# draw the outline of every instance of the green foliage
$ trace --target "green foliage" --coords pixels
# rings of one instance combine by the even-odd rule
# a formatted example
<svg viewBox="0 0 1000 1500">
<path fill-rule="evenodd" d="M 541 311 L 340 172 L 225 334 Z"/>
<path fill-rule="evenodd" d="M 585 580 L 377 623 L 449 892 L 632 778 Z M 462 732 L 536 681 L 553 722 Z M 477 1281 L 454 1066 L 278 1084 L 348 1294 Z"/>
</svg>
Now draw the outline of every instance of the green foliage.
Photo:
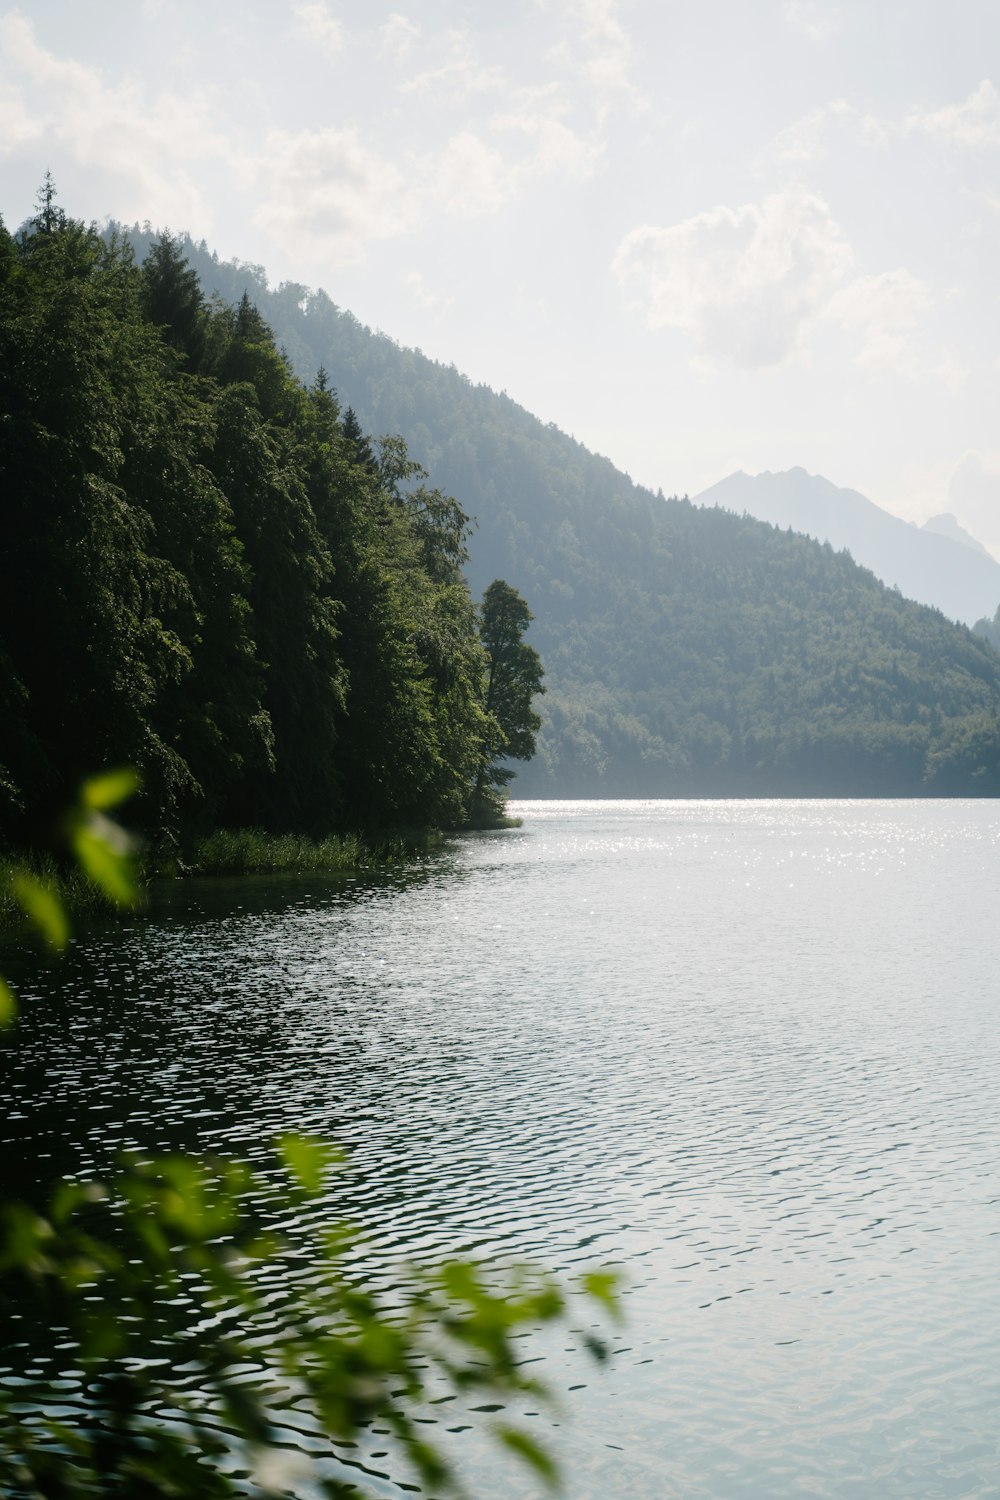
<svg viewBox="0 0 1000 1500">
<path fill-rule="evenodd" d="M 505 787 L 514 773 L 500 761 L 528 760 L 535 752 L 535 737 L 542 720 L 532 707 L 534 697 L 544 692 L 542 664 L 538 653 L 522 639 L 533 617 L 522 597 L 503 580 L 496 580 L 486 589 L 480 613 L 480 636 L 487 659 L 487 686 L 485 699 L 486 727 L 483 735 L 472 810 L 473 821 L 482 822 L 485 815 L 503 810 L 497 801 L 497 789 Z"/>
<path fill-rule="evenodd" d="M 323 1223 L 319 1210 L 343 1156 L 315 1138 L 285 1135 L 275 1145 L 284 1185 L 235 1161 L 181 1156 L 156 1160 L 128 1157 L 112 1183 L 60 1181 L 44 1214 L 24 1203 L 0 1201 L 0 1318 L 54 1330 L 61 1359 L 49 1378 L 24 1370 L 0 1396 L 0 1488 L 5 1495 L 69 1500 L 140 1495 L 165 1500 L 288 1494 L 284 1413 L 291 1404 L 309 1434 L 297 1457 L 295 1481 L 336 1500 L 361 1494 L 338 1455 L 347 1456 L 378 1422 L 380 1444 L 388 1433 L 396 1475 L 449 1495 L 463 1492 L 448 1459 L 425 1435 L 430 1412 L 443 1393 L 485 1396 L 501 1406 L 522 1397 L 549 1401 L 546 1385 L 527 1373 L 519 1340 L 567 1313 L 566 1293 L 551 1278 L 523 1267 L 499 1277 L 463 1260 L 408 1269 L 404 1288 L 387 1304 L 348 1263 L 356 1241 L 346 1225 Z M 98 865 L 107 895 L 125 905 L 135 899 L 122 849 L 126 835 L 105 814 L 137 789 L 137 778 L 123 770 L 88 780 L 67 826 L 78 858 L 93 876 L 95 846 L 103 840 L 116 876 Z M 53 947 L 64 945 L 69 927 L 54 889 L 24 872 L 16 881 L 20 901 Z M 493 1428 L 499 1441 L 553 1488 L 559 1478 L 549 1452 L 520 1427 L 503 1421 Z M 604 1271 L 584 1277 L 579 1293 L 615 1315 L 614 1276 Z M 0 978 L 0 1026 L 14 1020 L 17 1002 Z M 290 1237 L 278 1223 L 314 1226 Z M 280 1304 L 260 1287 L 285 1286 Z"/>
<path fill-rule="evenodd" d="M 128 908 L 140 904 L 141 894 L 138 883 L 134 840 L 116 823 L 105 814 L 140 790 L 142 780 L 129 768 L 105 773 L 84 782 L 77 808 L 71 813 L 67 823 L 70 846 L 83 873 L 114 905 Z"/>
<path fill-rule="evenodd" d="M 20 878 L 24 877 L 52 894 L 66 918 L 71 922 L 75 917 L 85 915 L 106 915 L 116 910 L 115 903 L 74 864 L 70 864 L 53 852 L 20 851 L 0 856 L 0 931 L 15 929 L 28 923 L 35 932 L 39 932 L 38 925 L 26 910 L 24 902 L 17 893 Z M 43 941 L 49 942 L 42 932 Z"/>
<path fill-rule="evenodd" d="M 67 1385 L 17 1383 L 16 1396 L 0 1397 L 0 1487 L 7 1495 L 195 1497 L 288 1493 L 275 1458 L 286 1446 L 282 1414 L 291 1403 L 315 1439 L 325 1437 L 335 1453 L 356 1444 L 375 1422 L 392 1444 L 394 1477 L 427 1486 L 440 1495 L 462 1493 L 447 1457 L 427 1437 L 426 1417 L 442 1390 L 501 1402 L 550 1399 L 544 1384 L 526 1371 L 522 1335 L 566 1316 L 567 1295 L 552 1279 L 526 1268 L 495 1277 L 464 1261 L 408 1270 L 405 1286 L 388 1306 L 347 1263 L 355 1241 L 342 1224 L 324 1225 L 315 1200 L 340 1159 L 318 1141 L 285 1137 L 277 1148 L 286 1184 L 232 1161 L 183 1158 L 127 1162 L 112 1184 L 62 1182 L 44 1215 L 17 1204 L 5 1204 L 0 1242 L 0 1307 L 36 1310 L 60 1334 L 61 1368 L 77 1371 L 72 1398 L 83 1410 L 73 1423 L 54 1413 L 66 1409 Z M 331 1497 L 359 1496 L 348 1470 L 312 1456 L 321 1443 L 303 1444 L 296 1479 Z M 551 1486 L 558 1478 L 552 1458 L 523 1428 L 502 1421 L 495 1436 Z M 277 1215 L 314 1228 L 293 1240 L 273 1225 Z M 258 1290 L 278 1273 L 287 1291 L 278 1304 Z M 274 1206 L 266 1224 L 252 1205 L 263 1200 Z M 600 1300 L 614 1313 L 608 1276 Z M 308 1278 L 293 1270 L 306 1260 Z"/>
<path fill-rule="evenodd" d="M 50 948 L 60 952 L 66 945 L 70 933 L 69 923 L 54 881 L 40 878 L 28 871 L 17 869 L 11 877 L 11 888 L 16 901 L 28 918 L 38 930 Z"/>
<path fill-rule="evenodd" d="M 48 1378 L 38 1375 L 35 1356 L 0 1395 L 0 1492 L 20 1500 L 122 1500 L 133 1496 L 177 1500 L 289 1494 L 285 1411 L 292 1405 L 308 1439 L 296 1453 L 294 1481 L 334 1500 L 359 1500 L 361 1492 L 341 1457 L 363 1444 L 377 1421 L 380 1446 L 388 1435 L 395 1474 L 444 1494 L 463 1495 L 460 1479 L 424 1430 L 443 1395 L 488 1396 L 497 1406 L 529 1396 L 535 1404 L 553 1399 L 544 1383 L 528 1373 L 520 1343 L 524 1335 L 566 1317 L 568 1295 L 552 1278 L 528 1267 L 498 1275 L 463 1260 L 410 1269 L 390 1305 L 348 1263 L 357 1241 L 347 1225 L 324 1223 L 320 1209 L 343 1155 L 315 1137 L 285 1135 L 276 1142 L 276 1162 L 284 1183 L 228 1159 L 127 1157 L 113 1183 L 60 1181 L 45 1211 L 0 1198 L 0 1320 L 58 1338 L 59 1363 Z M 80 863 L 93 858 L 89 841 L 105 840 L 115 861 L 127 836 L 105 814 L 138 790 L 138 778 L 127 770 L 88 779 L 67 826 Z M 36 878 L 21 875 L 21 899 L 46 938 L 59 947 L 69 930 L 56 893 Z M 547 1450 L 518 1425 L 494 1423 L 494 1436 L 551 1487 L 558 1485 L 558 1471 Z M 614 1272 L 585 1274 L 576 1294 L 617 1316 Z M 133 903 L 128 864 L 121 863 L 105 891 L 123 906 Z M 0 1027 L 16 1019 L 16 1000 L 0 976 Z M 588 1335 L 584 1345 L 598 1361 L 607 1355 L 602 1343 Z M 280 1303 L 261 1287 L 285 1286 Z"/>
<path fill-rule="evenodd" d="M 45 841 L 29 810 L 65 802 L 88 768 L 124 758 L 142 774 L 137 820 L 165 863 L 184 864 L 195 841 L 212 828 L 248 826 L 315 836 L 348 829 L 381 830 L 404 824 L 459 826 L 466 817 L 485 725 L 484 664 L 471 597 L 463 575 L 469 522 L 457 501 L 433 487 L 398 436 L 372 440 L 321 378 L 310 390 L 300 383 L 246 290 L 227 303 L 207 300 L 177 238 L 161 235 L 137 267 L 128 242 L 64 218 L 47 180 L 35 219 L 14 239 L 0 226 L 0 479 L 8 502 L 0 561 L 0 706 L 6 730 L 0 777 L 0 838 L 24 846 Z M 77 851 L 97 883 L 118 897 L 126 890 L 90 817 L 76 829 Z"/>
<path fill-rule="evenodd" d="M 103 773 L 84 782 L 77 801 L 64 821 L 66 842 L 77 867 L 77 904 L 84 905 L 95 892 L 101 902 L 112 907 L 135 908 L 142 900 L 134 859 L 135 843 L 129 834 L 106 814 L 137 793 L 141 781 L 129 768 Z M 18 909 L 52 950 L 62 952 L 70 938 L 71 928 L 67 909 L 65 877 L 51 858 L 40 860 L 36 857 L 33 863 L 0 861 L 0 927 Z M 8 984 L 0 977 L 0 1029 L 14 1022 L 17 1013 L 16 1000 Z M 5 896 L 12 909 L 5 910 Z"/>
<path fill-rule="evenodd" d="M 208 312 L 196 272 L 188 265 L 179 239 L 163 232 L 151 247 L 142 265 L 142 296 L 146 318 L 161 329 L 165 340 L 177 353 L 190 371 L 197 371 L 205 350 L 208 321 Z"/>
<path fill-rule="evenodd" d="M 16 1018 L 17 1012 L 17 1003 L 13 990 L 4 978 L 0 975 L 0 1029 L 11 1025 Z"/>
<path fill-rule="evenodd" d="M 355 834 L 331 835 L 316 840 L 299 834 L 273 834 L 261 829 L 221 829 L 198 840 L 193 849 L 191 864 L 185 867 L 188 873 L 204 875 L 231 875 L 253 873 L 306 872 L 338 872 L 408 860 L 427 854 L 440 846 L 442 836 L 433 829 L 414 827 L 409 829 L 386 830 L 364 839 Z"/>
<path fill-rule="evenodd" d="M 1000 651 L 1000 605 L 992 618 L 985 617 L 978 620 L 973 627 L 973 634 L 985 640 L 996 649 Z"/>
<path fill-rule="evenodd" d="M 362 862 L 363 852 L 359 839 L 353 835 L 332 835 L 317 841 L 299 834 L 271 834 L 259 829 L 222 829 L 199 840 L 194 850 L 192 869 L 197 873 L 215 875 L 291 871 L 346 870 L 356 868 Z"/>
<path fill-rule="evenodd" d="M 548 698 L 535 761 L 519 775 L 519 788 L 535 795 L 995 795 L 1000 793 L 1000 661 L 985 640 L 888 590 L 845 554 L 756 521 L 653 494 L 558 430 L 540 422 L 513 401 L 364 327 L 323 293 L 290 284 L 270 289 L 259 267 L 223 264 L 199 247 L 186 246 L 205 288 L 233 298 L 249 287 L 300 374 L 323 365 L 362 423 L 403 433 L 410 451 L 478 520 L 467 576 L 477 592 L 499 575 L 533 603 L 532 642 L 545 661 Z"/>
</svg>

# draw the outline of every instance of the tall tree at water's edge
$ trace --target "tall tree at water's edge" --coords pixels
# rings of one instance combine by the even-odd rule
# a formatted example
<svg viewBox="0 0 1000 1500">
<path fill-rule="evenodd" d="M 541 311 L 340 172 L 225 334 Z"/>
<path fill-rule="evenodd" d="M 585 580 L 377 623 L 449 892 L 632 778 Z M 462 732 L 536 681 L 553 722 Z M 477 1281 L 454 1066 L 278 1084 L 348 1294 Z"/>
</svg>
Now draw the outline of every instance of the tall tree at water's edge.
<svg viewBox="0 0 1000 1500">
<path fill-rule="evenodd" d="M 524 599 L 506 582 L 497 579 L 486 589 L 480 613 L 480 637 L 487 655 L 487 685 L 485 701 L 487 728 L 482 744 L 473 802 L 474 818 L 497 812 L 499 794 L 515 774 L 503 761 L 529 759 L 535 752 L 535 737 L 542 721 L 532 705 L 534 697 L 544 692 L 542 663 L 538 652 L 523 640 L 532 616 Z"/>
</svg>

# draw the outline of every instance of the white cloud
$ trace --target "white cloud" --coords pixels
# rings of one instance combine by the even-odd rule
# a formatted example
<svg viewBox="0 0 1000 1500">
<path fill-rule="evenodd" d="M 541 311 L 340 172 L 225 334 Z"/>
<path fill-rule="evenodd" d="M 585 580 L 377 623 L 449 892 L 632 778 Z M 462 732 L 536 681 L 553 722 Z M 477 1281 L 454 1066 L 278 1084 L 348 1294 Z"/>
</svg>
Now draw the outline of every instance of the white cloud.
<svg viewBox="0 0 1000 1500">
<path fill-rule="evenodd" d="M 830 40 L 839 32 L 841 23 L 841 7 L 821 0 L 783 0 L 782 9 L 786 21 L 816 43 Z"/>
<path fill-rule="evenodd" d="M 1000 214 L 1000 194 L 986 189 L 976 190 L 968 188 L 963 188 L 963 194 L 986 207 L 991 213 Z"/>
<path fill-rule="evenodd" d="M 616 96 L 627 100 L 635 109 L 644 110 L 648 107 L 645 97 L 631 78 L 634 50 L 631 39 L 622 22 L 620 0 L 564 0 L 563 13 L 568 24 L 568 33 L 549 55 L 551 60 L 574 82 L 582 82 L 588 90 L 599 121 L 603 123 Z"/>
<path fill-rule="evenodd" d="M 832 294 L 826 308 L 825 316 L 861 341 L 855 362 L 870 369 L 890 371 L 914 379 L 930 373 L 926 362 L 920 358 L 908 336 L 931 306 L 931 295 L 926 285 L 904 268 L 877 275 L 858 277 Z M 934 373 L 946 374 L 939 366 Z"/>
<path fill-rule="evenodd" d="M 405 283 L 411 290 L 414 300 L 420 308 L 431 311 L 440 311 L 452 307 L 455 301 L 454 297 L 435 292 L 429 287 L 423 275 L 419 270 L 413 269 L 406 276 Z"/>
<path fill-rule="evenodd" d="M 39 44 L 31 22 L 16 12 L 0 18 L 0 156 L 46 141 L 56 143 L 75 160 L 114 179 L 104 203 L 116 217 L 181 224 L 212 232 L 212 198 L 195 183 L 204 166 L 223 168 L 230 187 L 252 196 L 251 219 L 288 253 L 301 246 L 331 267 L 358 262 L 370 242 L 406 234 L 436 212 L 465 218 L 496 213 L 535 180 L 552 175 L 581 178 L 591 170 L 600 147 L 576 134 L 560 116 L 565 109 L 558 86 L 507 91 L 508 111 L 456 131 L 426 150 L 381 152 L 355 131 L 335 128 L 272 132 L 237 140 L 219 130 L 215 100 L 208 92 L 150 94 L 137 85 L 52 53 Z M 481 66 L 467 39 L 452 33 L 443 69 L 462 89 L 501 88 L 501 70 Z M 297 22 L 331 46 L 340 45 L 340 29 L 325 5 L 299 4 L 295 12 Z M 391 34 L 398 41 L 417 32 L 404 17 L 393 16 Z"/>
<path fill-rule="evenodd" d="M 332 57 L 340 55 L 345 45 L 344 25 L 330 13 L 329 8 L 322 0 L 302 0 L 293 6 L 297 32 Z"/>
<path fill-rule="evenodd" d="M 1000 451 L 984 452 L 970 449 L 956 464 L 947 482 L 947 497 L 951 508 L 967 528 L 993 552 L 1000 557 Z"/>
<path fill-rule="evenodd" d="M 520 137 L 528 148 L 519 154 L 514 150 L 503 150 L 473 130 L 462 130 L 451 137 L 440 152 L 426 154 L 416 165 L 422 187 L 421 198 L 458 217 L 474 217 L 496 212 L 523 191 L 534 180 L 553 174 L 584 179 L 592 170 L 601 148 L 579 138 L 558 119 L 541 113 L 498 115 L 489 120 L 489 128 L 508 137 Z"/>
<path fill-rule="evenodd" d="M 963 103 L 944 107 L 936 111 L 910 114 L 906 122 L 907 128 L 923 131 L 946 141 L 973 147 L 1000 145 L 1000 94 L 988 79 L 982 82 Z"/>
<path fill-rule="evenodd" d="M 736 209 L 722 206 L 667 228 L 645 226 L 633 230 L 619 245 L 611 269 L 645 314 L 651 327 L 672 327 L 689 335 L 704 356 L 727 359 L 746 369 L 780 364 L 801 349 L 854 261 L 850 246 L 822 198 L 794 187 L 768 197 L 760 205 L 748 204 Z"/>
<path fill-rule="evenodd" d="M 872 114 L 859 111 L 844 99 L 838 99 L 806 114 L 779 132 L 772 144 L 772 151 L 782 160 L 796 162 L 812 162 L 827 155 L 829 141 L 833 131 L 847 132 L 852 139 L 868 147 L 882 148 L 887 144 L 891 133 L 891 128 Z"/>
<path fill-rule="evenodd" d="M 399 86 L 403 93 L 431 94 L 451 107 L 465 102 L 474 95 L 501 90 L 507 84 L 502 68 L 482 63 L 467 31 L 451 30 L 446 37 L 446 55 L 440 63 L 415 75 Z"/>
<path fill-rule="evenodd" d="M 969 449 L 958 458 L 941 459 L 928 464 L 911 463 L 904 466 L 901 472 L 896 496 L 887 500 L 894 513 L 921 524 L 932 516 L 950 511 L 971 535 L 1000 559 L 1000 450 Z"/>
<path fill-rule="evenodd" d="M 495 129 L 520 134 L 530 144 L 531 152 L 514 171 L 519 179 L 555 173 L 581 180 L 590 176 L 603 151 L 602 142 L 581 137 L 552 113 L 529 112 L 497 115 L 491 122 Z"/>
<path fill-rule="evenodd" d="M 602 94 L 621 92 L 637 97 L 629 76 L 633 58 L 633 47 L 620 18 L 620 0 L 570 0 L 570 12 L 576 16 L 581 28 L 581 34 L 586 50 L 582 71 L 594 87 Z"/>
<path fill-rule="evenodd" d="M 260 164 L 262 197 L 254 214 L 254 221 L 287 246 L 303 238 L 337 264 L 346 264 L 362 259 L 366 242 L 399 234 L 412 227 L 416 207 L 401 170 L 365 146 L 353 130 L 328 129 L 296 133 L 272 132 L 266 138 Z"/>
<path fill-rule="evenodd" d="M 515 175 L 499 150 L 471 131 L 462 131 L 450 138 L 439 155 L 424 158 L 423 172 L 429 195 L 445 210 L 459 217 L 473 217 L 497 211 L 515 192 Z"/>
<path fill-rule="evenodd" d="M 9 155 L 26 145 L 41 139 L 45 132 L 44 122 L 38 117 L 32 117 L 20 90 L 7 84 L 0 84 L 0 154 Z"/>
<path fill-rule="evenodd" d="M 196 92 L 183 97 L 168 91 L 148 97 L 138 84 L 124 79 L 110 84 L 95 68 L 51 54 L 37 42 L 31 22 L 16 11 L 0 17 L 0 118 L 3 126 L 0 149 L 8 152 L 40 138 L 58 144 L 78 163 L 118 176 L 119 184 L 115 212 L 122 218 L 156 216 L 159 221 L 208 224 L 211 216 L 205 193 L 196 186 L 192 164 L 213 159 L 224 162 L 229 170 L 244 177 L 246 169 L 227 137 L 215 125 L 208 96 Z"/>
<path fill-rule="evenodd" d="M 847 337 L 855 363 L 873 372 L 888 372 L 911 380 L 933 378 L 953 390 L 965 380 L 965 372 L 947 350 L 929 354 L 917 337 L 920 324 L 935 303 L 929 286 L 904 267 L 872 275 L 852 275 L 855 257 L 851 246 L 821 196 L 792 186 L 755 204 L 717 208 L 668 228 L 641 227 L 620 243 L 611 269 L 652 328 L 673 328 L 690 336 L 698 352 L 699 367 L 723 359 L 747 370 L 778 365 L 803 352 L 822 326 L 839 328 Z"/>
<path fill-rule="evenodd" d="M 400 13 L 392 13 L 379 29 L 382 51 L 401 58 L 408 53 L 420 38 L 422 33 L 419 25 Z"/>
<path fill-rule="evenodd" d="M 774 155 L 788 162 L 812 162 L 827 155 L 835 132 L 867 147 L 884 148 L 893 140 L 914 132 L 921 132 L 952 143 L 975 147 L 1000 145 L 1000 94 L 989 80 L 984 80 L 963 103 L 936 110 L 910 113 L 902 122 L 887 120 L 860 110 L 842 98 L 816 108 L 794 121 L 775 136 L 771 148 Z"/>
</svg>

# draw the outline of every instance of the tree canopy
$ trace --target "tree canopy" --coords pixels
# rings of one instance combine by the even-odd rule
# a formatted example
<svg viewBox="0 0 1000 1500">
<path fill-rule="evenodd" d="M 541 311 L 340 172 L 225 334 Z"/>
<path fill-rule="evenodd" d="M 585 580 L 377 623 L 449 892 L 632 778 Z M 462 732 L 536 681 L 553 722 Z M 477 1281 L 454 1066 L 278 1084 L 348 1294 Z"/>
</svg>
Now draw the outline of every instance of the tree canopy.
<svg viewBox="0 0 1000 1500">
<path fill-rule="evenodd" d="M 499 789 L 505 787 L 515 773 L 504 761 L 531 759 L 542 719 L 532 706 L 534 697 L 544 692 L 542 663 L 538 652 L 523 640 L 532 617 L 525 600 L 504 580 L 495 580 L 486 590 L 480 612 L 480 637 L 487 656 L 487 685 L 485 703 L 487 726 L 481 745 L 473 808 L 474 817 L 489 811 Z"/>
<path fill-rule="evenodd" d="M 485 660 L 463 566 L 470 522 L 456 500 L 432 487 L 400 437 L 373 439 L 339 403 L 323 372 L 309 387 L 297 379 L 251 298 L 208 301 L 176 238 L 160 235 L 138 266 L 128 240 L 64 218 L 48 181 L 35 218 L 14 237 L 0 223 L 0 477 L 6 513 L 0 541 L 0 703 L 6 718 L 0 758 L 0 838 L 29 839 L 41 833 L 32 812 L 68 804 L 84 775 L 111 763 L 135 765 L 145 783 L 140 818 L 149 837 L 175 841 L 220 826 L 251 825 L 298 832 L 461 824 L 468 810 L 487 722 Z"/>
</svg>

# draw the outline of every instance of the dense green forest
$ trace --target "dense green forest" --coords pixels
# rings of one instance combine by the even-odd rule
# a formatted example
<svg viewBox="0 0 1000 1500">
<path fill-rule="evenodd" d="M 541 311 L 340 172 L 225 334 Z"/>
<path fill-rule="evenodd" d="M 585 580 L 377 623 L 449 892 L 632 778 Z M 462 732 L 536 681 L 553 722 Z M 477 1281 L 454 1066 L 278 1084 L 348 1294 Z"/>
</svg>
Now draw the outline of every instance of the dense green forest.
<svg viewBox="0 0 1000 1500">
<path fill-rule="evenodd" d="M 364 327 L 326 295 L 292 283 L 271 290 L 261 267 L 221 261 L 188 240 L 184 246 L 206 292 L 236 303 L 247 291 L 265 312 L 294 369 L 305 379 L 320 366 L 370 430 L 403 433 L 409 450 L 476 520 L 467 575 L 477 591 L 499 574 L 530 599 L 535 617 L 530 637 L 545 661 L 548 693 L 538 755 L 518 780 L 518 791 L 536 795 L 853 794 L 995 794 L 1000 791 L 1000 658 L 985 641 L 882 585 L 845 553 L 745 517 L 656 496 L 555 428 L 543 424 L 511 400 Z M 141 256 L 152 237 L 138 226 L 130 232 Z"/>
<path fill-rule="evenodd" d="M 1000 650 L 1000 605 L 992 617 L 983 617 L 976 621 L 973 627 L 974 633 L 979 637 L 986 640 L 998 650 Z"/>
<path fill-rule="evenodd" d="M 251 300 L 209 305 L 176 244 L 166 235 L 150 247 L 140 270 L 128 241 L 65 218 L 46 184 L 36 218 L 15 236 L 0 225 L 0 482 L 5 511 L 0 547 L 0 837 L 32 842 L 45 830 L 32 820 L 68 804 L 84 775 L 109 764 L 130 763 L 143 775 L 142 824 L 168 843 L 209 829 L 245 825 L 308 831 L 462 824 L 486 755 L 503 755 L 506 733 L 486 707 L 488 658 L 465 577 L 467 518 L 455 500 L 432 488 L 400 438 L 371 440 L 318 371 L 307 387 L 296 378 Z"/>
</svg>

